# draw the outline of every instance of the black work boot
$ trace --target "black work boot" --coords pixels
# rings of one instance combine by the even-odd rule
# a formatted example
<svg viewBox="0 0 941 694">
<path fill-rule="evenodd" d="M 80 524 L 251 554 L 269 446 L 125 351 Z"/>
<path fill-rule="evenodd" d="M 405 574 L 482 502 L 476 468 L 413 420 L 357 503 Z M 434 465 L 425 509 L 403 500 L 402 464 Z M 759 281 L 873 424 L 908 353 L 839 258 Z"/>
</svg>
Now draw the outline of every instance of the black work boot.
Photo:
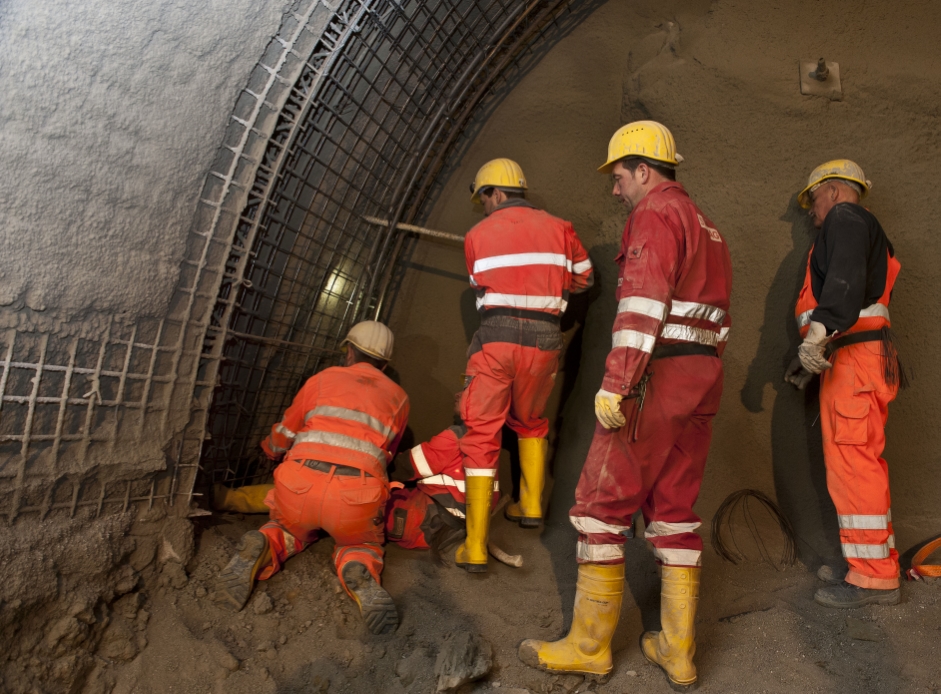
<svg viewBox="0 0 941 694">
<path fill-rule="evenodd" d="M 387 634 L 395 631 L 399 623 L 398 615 L 392 597 L 373 577 L 364 565 L 358 562 L 350 562 L 343 567 L 342 574 L 343 581 L 359 607 L 364 620 L 369 631 L 374 634 Z"/>
<path fill-rule="evenodd" d="M 242 536 L 236 548 L 236 553 L 227 565 L 217 577 L 215 583 L 215 602 L 223 603 L 236 611 L 241 610 L 249 600 L 258 573 L 270 563 L 271 557 L 267 537 L 256 529 Z"/>
<path fill-rule="evenodd" d="M 834 567 L 823 563 L 819 568 L 816 573 L 818 579 L 828 584 L 838 584 L 843 582 L 849 570 L 845 565 L 840 567 Z"/>
<path fill-rule="evenodd" d="M 866 589 L 844 582 L 823 587 L 817 590 L 814 597 L 815 602 L 828 608 L 847 609 L 856 608 L 871 604 L 884 605 L 897 605 L 900 601 L 900 589 Z"/>
</svg>

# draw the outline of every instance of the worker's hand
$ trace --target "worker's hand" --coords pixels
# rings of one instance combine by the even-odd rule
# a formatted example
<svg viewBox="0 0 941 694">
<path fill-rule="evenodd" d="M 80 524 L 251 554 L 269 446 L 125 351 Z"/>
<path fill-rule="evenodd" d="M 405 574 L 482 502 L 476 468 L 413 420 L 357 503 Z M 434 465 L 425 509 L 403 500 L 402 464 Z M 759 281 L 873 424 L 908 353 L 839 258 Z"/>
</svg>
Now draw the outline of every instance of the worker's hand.
<svg viewBox="0 0 941 694">
<path fill-rule="evenodd" d="M 798 356 L 804 369 L 813 374 L 818 374 L 832 366 L 825 357 L 825 348 L 830 339 L 827 335 L 825 326 L 818 322 L 811 322 L 807 335 L 798 349 Z"/>
<path fill-rule="evenodd" d="M 623 396 L 600 389 L 595 397 L 595 411 L 596 417 L 605 429 L 616 429 L 626 425 L 626 420 L 620 410 L 619 404 Z"/>
<path fill-rule="evenodd" d="M 799 390 L 804 390 L 812 379 L 814 374 L 804 369 L 801 363 L 800 357 L 794 357 L 787 369 L 785 375 L 784 380 L 793 385 Z"/>
</svg>

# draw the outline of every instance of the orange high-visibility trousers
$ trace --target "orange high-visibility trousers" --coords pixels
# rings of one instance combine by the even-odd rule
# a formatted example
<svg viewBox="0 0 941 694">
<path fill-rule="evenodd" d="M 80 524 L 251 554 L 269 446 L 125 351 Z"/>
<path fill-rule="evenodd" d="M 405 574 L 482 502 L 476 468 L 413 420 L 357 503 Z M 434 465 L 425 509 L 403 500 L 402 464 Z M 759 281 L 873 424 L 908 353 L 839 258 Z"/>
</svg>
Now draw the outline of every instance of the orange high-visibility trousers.
<svg viewBox="0 0 941 694">
<path fill-rule="evenodd" d="M 888 467 L 882 456 L 885 444 L 884 429 L 888 413 L 888 404 L 895 398 L 898 388 L 885 382 L 882 369 L 881 344 L 877 341 L 854 344 L 838 349 L 831 360 L 832 368 L 821 373 L 820 412 L 828 489 L 838 514 L 842 550 L 850 568 L 845 581 L 858 587 L 873 589 L 892 589 L 899 586 L 899 563 L 891 521 Z"/>
<path fill-rule="evenodd" d="M 329 473 L 312 469 L 289 459 L 274 470 L 274 487 L 266 498 L 271 520 L 259 529 L 269 540 L 273 562 L 259 574 L 259 580 L 265 580 L 278 572 L 286 560 L 316 541 L 323 530 L 333 537 L 336 543 L 333 558 L 341 584 L 350 592 L 342 578 L 343 566 L 352 561 L 363 563 L 378 584 L 383 566 L 384 517 L 389 491 L 387 482 L 362 472 L 356 476 L 338 475 L 334 466 Z"/>
</svg>

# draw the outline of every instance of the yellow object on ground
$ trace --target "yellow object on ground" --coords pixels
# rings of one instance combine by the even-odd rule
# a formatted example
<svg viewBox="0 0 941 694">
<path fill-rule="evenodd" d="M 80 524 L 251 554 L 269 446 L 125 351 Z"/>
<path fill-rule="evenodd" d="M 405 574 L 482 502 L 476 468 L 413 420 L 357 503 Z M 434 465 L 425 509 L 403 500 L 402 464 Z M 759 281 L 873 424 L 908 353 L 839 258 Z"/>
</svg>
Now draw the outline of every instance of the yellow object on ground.
<svg viewBox="0 0 941 694">
<path fill-rule="evenodd" d="M 691 687 L 696 683 L 697 674 L 693 659 L 695 652 L 695 619 L 699 596 L 701 568 L 662 566 L 661 608 L 661 632 L 645 632 L 641 639 L 641 648 L 646 658 L 663 669 L 673 689 Z"/>
<path fill-rule="evenodd" d="M 810 193 L 819 185 L 827 180 L 836 179 L 846 180 L 860 185 L 863 191 L 860 197 L 864 197 L 870 191 L 872 184 L 866 177 L 861 167 L 853 161 L 846 159 L 837 159 L 822 164 L 814 169 L 810 174 L 807 186 L 798 194 L 798 202 L 805 210 L 811 207 Z"/>
<path fill-rule="evenodd" d="M 619 619 L 624 587 L 624 564 L 609 565 L 591 564 L 579 564 L 572 626 L 567 636 L 558 641 L 548 642 L 530 639 L 523 641 L 519 648 L 519 657 L 522 662 L 533 667 L 551 672 L 578 673 L 602 679 L 613 670 L 611 640 Z"/>
<path fill-rule="evenodd" d="M 492 187 L 517 191 L 527 191 L 527 183 L 521 167 L 515 161 L 505 158 L 499 158 L 488 162 L 481 167 L 471 185 L 472 202 L 476 204 L 481 202 L 479 194 L 482 189 Z"/>
<path fill-rule="evenodd" d="M 526 528 L 538 528 L 542 518 L 542 494 L 545 482 L 545 473 L 548 442 L 545 438 L 525 438 L 518 441 L 520 457 L 521 476 L 520 483 L 520 502 L 510 504 L 507 508 L 505 515 L 509 520 L 519 522 L 520 526 Z"/>
<path fill-rule="evenodd" d="M 273 489 L 274 484 L 251 485 L 233 489 L 217 483 L 213 488 L 213 500 L 212 505 L 214 510 L 220 511 L 251 514 L 258 513 L 269 513 L 269 508 L 263 503 L 269 491 Z"/>
<path fill-rule="evenodd" d="M 479 475 L 467 474 L 465 481 L 466 532 L 467 536 L 464 542 L 456 550 L 455 563 L 469 572 L 486 572 L 488 557 L 487 549 L 493 484 L 493 477 L 489 475 Z"/>
<path fill-rule="evenodd" d="M 619 128 L 609 141 L 607 162 L 597 169 L 600 173 L 607 174 L 612 172 L 615 164 L 620 160 L 629 156 L 637 156 L 675 166 L 683 162 L 683 157 L 676 152 L 675 140 L 669 129 L 656 121 L 635 121 Z"/>
</svg>

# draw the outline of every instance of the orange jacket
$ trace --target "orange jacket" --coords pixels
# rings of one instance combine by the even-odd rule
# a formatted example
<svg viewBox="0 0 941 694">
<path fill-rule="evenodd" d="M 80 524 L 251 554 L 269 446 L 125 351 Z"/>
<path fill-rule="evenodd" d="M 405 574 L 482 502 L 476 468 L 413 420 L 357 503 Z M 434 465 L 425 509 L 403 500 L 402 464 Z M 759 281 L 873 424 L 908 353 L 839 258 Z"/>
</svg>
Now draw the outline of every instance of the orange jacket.
<svg viewBox="0 0 941 694">
<path fill-rule="evenodd" d="M 409 403 L 405 391 L 374 367 L 363 362 L 347 367 L 330 367 L 310 378 L 299 391 L 280 422 L 274 425 L 271 433 L 260 445 L 271 460 L 287 459 L 297 461 L 314 460 L 358 468 L 375 477 L 385 480 L 387 464 L 392 458 L 408 419 Z"/>
</svg>

